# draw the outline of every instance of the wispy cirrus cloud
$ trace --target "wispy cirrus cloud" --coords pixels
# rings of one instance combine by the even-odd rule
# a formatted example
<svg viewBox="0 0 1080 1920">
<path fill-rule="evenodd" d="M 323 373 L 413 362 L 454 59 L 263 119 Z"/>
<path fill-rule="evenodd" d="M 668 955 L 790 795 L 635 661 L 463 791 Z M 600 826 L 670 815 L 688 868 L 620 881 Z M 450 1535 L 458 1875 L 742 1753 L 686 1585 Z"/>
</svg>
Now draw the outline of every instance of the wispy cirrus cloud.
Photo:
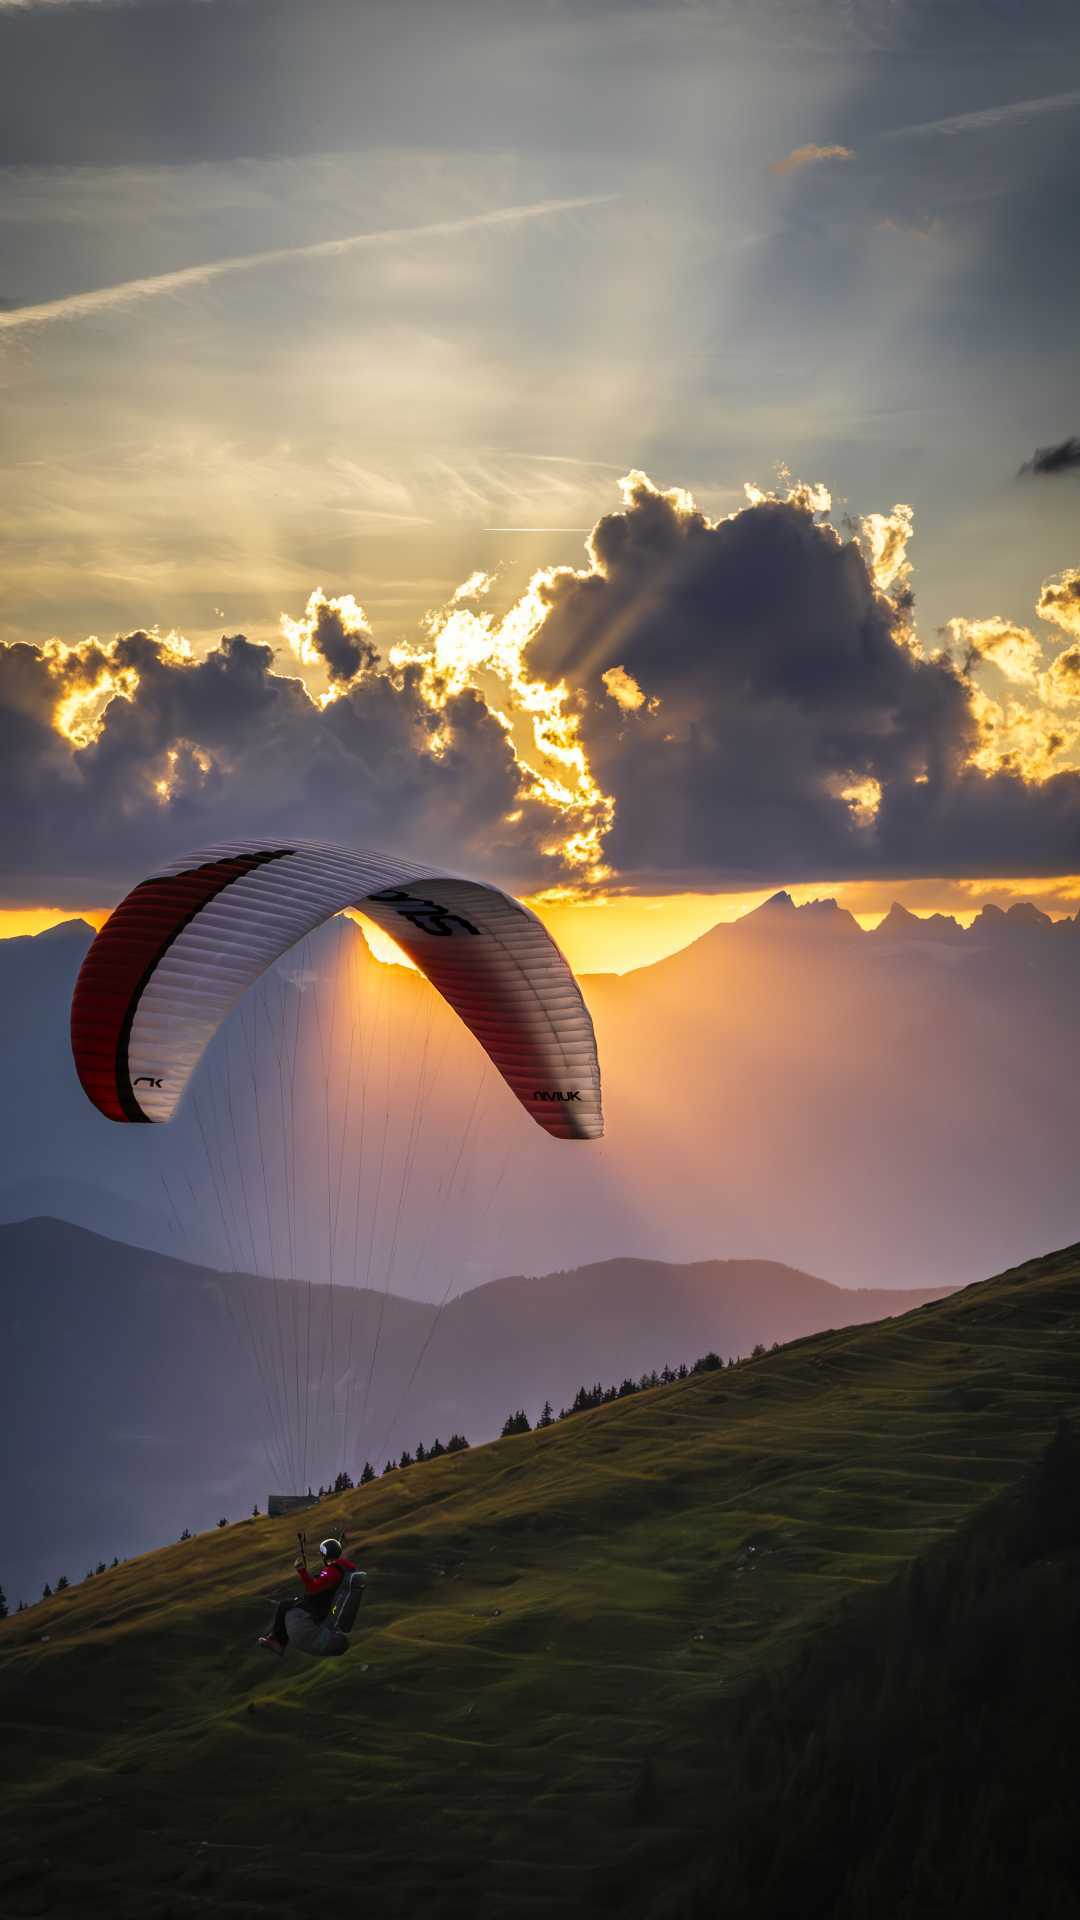
<svg viewBox="0 0 1080 1920">
<path fill-rule="evenodd" d="M 1080 88 L 1063 93 L 1002 103 L 986 108 L 892 129 L 881 135 L 884 140 L 895 140 L 935 135 L 952 135 L 988 130 L 1012 124 L 1018 124 L 1057 112 L 1073 110 L 1080 107 Z"/>
<path fill-rule="evenodd" d="M 452 219 L 413 226 L 381 229 L 301 246 L 274 249 L 213 261 L 85 292 L 73 293 L 51 301 L 0 309 L 0 333 L 112 311 L 141 300 L 203 286 L 225 276 L 307 260 L 328 259 L 364 249 L 441 239 L 583 209 L 610 201 L 618 196 L 608 194 L 549 200 L 501 208 Z"/>
<path fill-rule="evenodd" d="M 796 148 L 781 160 L 770 164 L 769 171 L 778 176 L 786 176 L 826 160 L 835 159 L 848 160 L 854 158 L 854 150 L 839 144 L 820 145 L 809 143 Z"/>
</svg>

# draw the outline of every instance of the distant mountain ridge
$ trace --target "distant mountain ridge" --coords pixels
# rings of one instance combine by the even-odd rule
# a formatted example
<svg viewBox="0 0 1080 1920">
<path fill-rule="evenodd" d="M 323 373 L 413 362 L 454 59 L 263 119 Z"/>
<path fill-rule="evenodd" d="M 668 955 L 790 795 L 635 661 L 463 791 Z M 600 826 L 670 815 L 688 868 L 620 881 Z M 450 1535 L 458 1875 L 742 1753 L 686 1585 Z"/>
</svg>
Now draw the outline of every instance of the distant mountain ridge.
<svg viewBox="0 0 1080 1920">
<path fill-rule="evenodd" d="M 1080 1119 L 1080 917 L 1054 922 L 1029 903 L 983 910 L 970 927 L 896 907 L 870 932 L 829 900 L 797 907 L 781 892 L 742 920 L 718 925 L 682 951 L 628 974 L 581 977 L 599 1039 L 607 1125 L 604 1143 L 551 1151 L 501 1087 L 484 1093 L 477 1128 L 505 1163 L 480 1247 L 459 1252 L 457 1227 L 435 1236 L 447 1255 L 441 1270 L 418 1257 L 415 1292 L 438 1298 L 447 1280 L 474 1284 L 520 1268 L 543 1273 L 603 1260 L 615 1246 L 678 1265 L 730 1249 L 826 1273 L 840 1284 L 965 1283 L 1043 1241 L 1069 1242 L 1080 1230 L 1074 1169 Z M 113 1236 L 218 1266 L 261 1262 L 228 1254 L 193 1119 L 183 1108 L 170 1128 L 113 1128 L 90 1109 L 75 1079 L 67 1036 L 71 989 L 92 930 L 74 920 L 37 937 L 0 942 L 0 1048 L 7 1094 L 0 1112 L 0 1221 L 43 1210 Z M 390 1022 L 398 1098 L 407 1099 L 426 1017 L 417 975 L 376 964 L 352 923 L 336 920 L 305 958 L 309 978 L 354 965 Z M 415 1194 L 438 1190 L 440 1144 L 459 1124 L 460 1106 L 446 1098 L 416 1159 Z M 440 1005 L 431 1016 L 431 1056 L 457 1057 L 464 1081 L 475 1071 L 475 1046 Z M 191 1181 L 200 1243 L 188 1249 L 176 1231 L 176 1201 L 189 1208 Z M 299 1132 L 320 1140 L 323 1104 L 309 1086 Z M 293 959 L 275 988 L 284 999 L 306 990 Z M 315 1275 L 321 1264 L 310 1237 L 300 1266 Z M 237 1094 L 237 1125 L 253 1110 L 243 1082 Z M 468 1220 L 479 1220 L 489 1198 L 479 1183 Z M 207 1055 L 222 1060 L 223 1035 Z M 275 1113 L 276 1077 L 265 1110 Z"/>
<path fill-rule="evenodd" d="M 55 1573 L 51 1535 L 67 1539 L 74 1562 L 140 1549 L 182 1530 L 248 1511 L 288 1472 L 294 1366 L 309 1364 L 307 1480 L 328 1483 L 343 1464 L 355 1480 L 367 1456 L 381 1471 L 387 1455 L 463 1430 L 473 1442 L 494 1437 L 507 1414 L 522 1405 L 534 1419 L 545 1399 L 568 1405 L 580 1384 L 610 1383 L 717 1349 L 724 1358 L 831 1326 L 856 1324 L 903 1312 L 948 1290 L 849 1291 L 773 1262 L 712 1261 L 679 1268 L 632 1257 L 536 1278 L 509 1277 L 462 1293 L 444 1309 L 391 1295 L 220 1273 L 110 1240 L 59 1221 L 41 1219 L 0 1227 L 0 1388 L 9 1457 L 22 1464 L 3 1513 L 10 1578 L 19 1571 L 30 1590 Z M 63 1407 L 62 1422 L 43 1410 Z"/>
<path fill-rule="evenodd" d="M 1080 940 L 1080 908 L 1075 915 L 1054 920 L 1031 902 L 1018 902 L 1004 910 L 990 903 L 982 907 L 967 927 L 949 914 L 918 915 L 895 900 L 885 915 L 872 929 L 863 928 L 854 915 L 829 896 L 796 905 L 788 891 L 780 889 L 759 906 L 733 921 L 719 923 L 677 953 L 652 965 L 663 966 L 705 943 L 732 936 L 757 938 L 767 934 L 853 936 L 869 942 L 896 941 L 919 941 L 934 938 L 958 939 L 973 946 L 985 937 L 1033 930 L 1048 931 L 1058 938 Z"/>
</svg>

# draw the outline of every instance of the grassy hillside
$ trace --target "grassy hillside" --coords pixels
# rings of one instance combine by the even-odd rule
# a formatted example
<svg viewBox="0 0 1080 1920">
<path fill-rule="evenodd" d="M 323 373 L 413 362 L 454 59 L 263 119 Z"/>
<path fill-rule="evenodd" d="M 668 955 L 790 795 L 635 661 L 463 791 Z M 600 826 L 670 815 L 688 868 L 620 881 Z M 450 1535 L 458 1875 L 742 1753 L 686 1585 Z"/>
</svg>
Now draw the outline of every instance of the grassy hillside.
<svg viewBox="0 0 1080 1920">
<path fill-rule="evenodd" d="M 580 1385 L 631 1377 L 714 1350 L 725 1358 L 808 1333 L 899 1313 L 941 1292 L 849 1291 L 770 1261 L 714 1260 L 680 1267 L 630 1257 L 534 1278 L 509 1277 L 464 1292 L 445 1308 L 378 1291 L 223 1273 L 98 1236 L 59 1220 L 37 1219 L 0 1227 L 0 1394 L 8 1450 L 24 1464 L 17 1485 L 3 1502 L 0 1577 L 11 1600 L 36 1595 L 63 1570 L 78 1577 L 86 1568 L 249 1512 L 269 1492 L 332 1484 L 342 1467 L 357 1481 L 367 1456 L 380 1470 L 387 1458 L 457 1431 L 478 1442 L 498 1434 L 512 1409 L 570 1404 Z M 45 1396 L 64 1406 L 64 1421 L 41 1421 Z M 80 1466 L 89 1451 L 96 1463 L 91 1487 Z"/>
<path fill-rule="evenodd" d="M 681 1888 L 654 1913 L 672 1920 L 924 1920 L 994 1920 L 1027 1914 L 1043 1920 L 1076 1920 L 1080 1913 L 1080 1826 L 1076 1818 L 1076 1782 L 1080 1756 L 1080 1429 L 1066 1418 L 1018 1485 L 976 1511 L 959 1529 L 900 1570 L 890 1583 L 856 1594 L 835 1611 L 795 1670 L 759 1679 L 717 1729 L 713 1858 L 692 1890 Z"/>
<path fill-rule="evenodd" d="M 718 1746 L 753 1688 L 806 1656 L 841 1602 L 878 1586 L 1018 1480 L 1065 1413 L 1080 1407 L 1080 1248 L 1071 1248 L 894 1321 L 810 1337 L 775 1354 L 381 1481 L 309 1516 L 309 1533 L 343 1521 L 371 1578 L 369 1602 L 344 1661 L 275 1663 L 252 1646 L 266 1615 L 258 1596 L 282 1591 L 294 1544 L 289 1524 L 255 1520 L 134 1561 L 9 1621 L 0 1632 L 0 1694 L 8 1780 L 0 1891 L 11 1914 L 271 1915 L 332 1887 L 351 1888 L 383 1916 L 594 1914 L 612 1905 L 645 1914 L 695 1871 L 715 1832 Z"/>
</svg>

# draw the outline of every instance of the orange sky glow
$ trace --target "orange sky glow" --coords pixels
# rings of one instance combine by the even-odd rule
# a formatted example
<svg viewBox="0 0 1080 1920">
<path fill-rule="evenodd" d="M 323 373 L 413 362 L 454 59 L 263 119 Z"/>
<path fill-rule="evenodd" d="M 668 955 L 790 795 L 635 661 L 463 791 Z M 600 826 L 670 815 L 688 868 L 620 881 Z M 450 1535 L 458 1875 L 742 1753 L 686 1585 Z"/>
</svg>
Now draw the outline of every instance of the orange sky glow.
<svg viewBox="0 0 1080 1920">
<path fill-rule="evenodd" d="M 687 893 L 657 896 L 617 894 L 560 898 L 540 897 L 527 901 L 552 933 L 576 972 L 625 972 L 654 963 L 689 945 L 716 924 L 733 921 L 762 904 L 775 888 L 739 893 Z M 934 880 L 797 885 L 787 888 L 796 904 L 832 896 L 868 930 L 879 923 L 895 899 L 916 914 L 947 913 L 966 926 L 987 903 L 1007 908 L 1019 900 L 1031 900 L 1054 918 L 1075 914 L 1080 907 L 1080 874 L 1053 878 L 946 881 Z M 99 929 L 112 909 L 104 907 L 63 908 L 38 905 L 0 910 L 0 940 L 39 934 L 64 921 L 80 918 Z M 360 921 L 375 957 L 387 962 L 409 964 L 391 940 L 368 922 Z"/>
</svg>

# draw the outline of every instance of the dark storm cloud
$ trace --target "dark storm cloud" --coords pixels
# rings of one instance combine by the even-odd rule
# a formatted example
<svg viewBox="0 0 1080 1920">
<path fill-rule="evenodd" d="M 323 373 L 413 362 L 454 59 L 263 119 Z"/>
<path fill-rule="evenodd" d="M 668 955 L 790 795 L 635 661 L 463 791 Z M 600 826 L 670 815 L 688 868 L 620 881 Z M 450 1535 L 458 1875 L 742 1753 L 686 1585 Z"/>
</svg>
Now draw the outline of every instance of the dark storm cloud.
<svg viewBox="0 0 1080 1920">
<path fill-rule="evenodd" d="M 529 654 L 533 669 L 581 688 L 581 730 L 595 779 L 615 800 L 615 823 L 605 845 L 616 870 L 650 884 L 766 884 L 776 877 L 1067 872 L 1080 859 L 1080 774 L 1067 773 L 1036 787 L 1011 773 L 987 775 L 968 764 L 979 739 L 969 686 L 950 662 L 923 658 L 907 644 L 903 608 L 875 589 L 859 547 L 818 522 L 805 502 L 766 499 L 715 525 L 676 495 L 663 495 L 640 475 L 630 479 L 626 511 L 601 519 L 592 536 L 593 569 L 555 572 L 544 591 L 551 610 Z M 645 697 L 634 709 L 613 697 L 604 677 L 620 667 Z"/>
<path fill-rule="evenodd" d="M 1022 464 L 1018 475 L 1057 475 L 1063 473 L 1080 471 L 1080 438 L 1071 436 L 1057 444 L 1037 448 L 1033 456 Z"/>
<path fill-rule="evenodd" d="M 369 631 L 365 626 L 350 625 L 343 616 L 340 608 L 323 598 L 317 604 L 310 633 L 310 644 L 326 664 L 331 683 L 338 685 L 349 683 L 364 668 L 373 668 L 377 660 L 377 653 Z"/>
<path fill-rule="evenodd" d="M 541 878 L 546 866 L 534 847 L 551 820 L 520 799 L 518 778 L 505 732 L 471 691 L 458 695 L 436 719 L 420 695 L 416 669 L 392 676 L 367 670 L 324 708 L 310 699 L 300 681 L 274 673 L 271 649 L 233 635 L 198 663 L 186 660 L 156 636 L 137 631 L 105 649 L 94 643 L 64 654 L 26 646 L 0 647 L 0 816 L 5 823 L 2 889 L 8 900 L 107 901 L 160 862 L 209 841 L 247 832 L 268 832 L 370 844 L 441 862 Z M 121 688 L 106 708 L 98 737 L 80 748 L 56 731 L 57 702 L 97 685 L 103 665 Z M 509 810 L 523 812 L 513 829 L 499 824 Z"/>
</svg>

